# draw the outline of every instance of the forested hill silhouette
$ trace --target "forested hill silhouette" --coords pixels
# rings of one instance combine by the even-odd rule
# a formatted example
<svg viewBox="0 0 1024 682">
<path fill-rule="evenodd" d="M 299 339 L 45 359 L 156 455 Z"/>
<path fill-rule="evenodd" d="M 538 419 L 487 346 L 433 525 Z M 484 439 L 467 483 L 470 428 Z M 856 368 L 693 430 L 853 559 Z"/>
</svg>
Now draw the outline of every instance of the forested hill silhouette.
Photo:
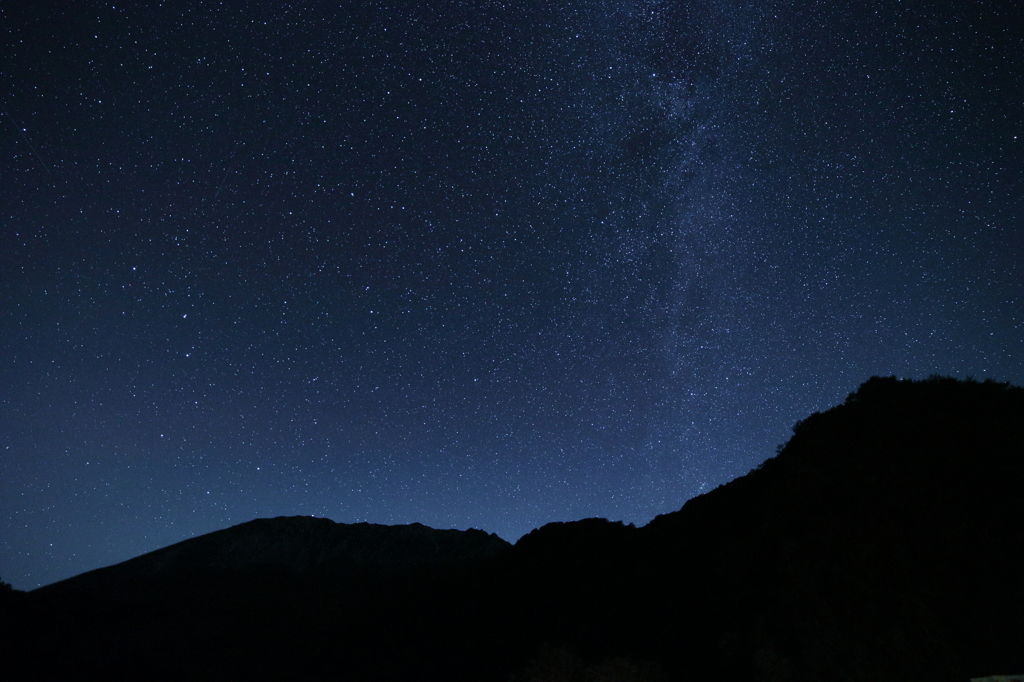
<svg viewBox="0 0 1024 682">
<path fill-rule="evenodd" d="M 1024 390 L 1010 385 L 935 377 L 920 382 L 874 377 L 838 406 L 797 423 L 789 443 L 758 469 L 690 502 L 679 512 L 659 517 L 642 530 L 663 575 L 654 582 L 682 587 L 666 609 L 705 614 L 712 622 L 690 622 L 683 636 L 750 662 L 761 679 L 960 679 L 987 674 L 1024 672 L 1024 513 L 1020 502 L 1024 473 Z M 686 583 L 707 585 L 706 591 L 684 589 Z M 672 581 L 673 565 L 683 567 Z"/>
<path fill-rule="evenodd" d="M 1004 384 L 933 377 L 922 382 L 873 377 L 839 406 L 799 422 L 790 441 L 760 468 L 638 528 L 600 519 L 548 524 L 510 545 L 479 531 L 436 531 L 420 526 L 347 526 L 320 519 L 256 520 L 28 593 L 5 594 L 1 600 L 4 679 L 83 679 L 409 679 L 555 681 L 628 680 L 949 680 L 1024 672 L 1024 512 L 1024 390 Z"/>
</svg>

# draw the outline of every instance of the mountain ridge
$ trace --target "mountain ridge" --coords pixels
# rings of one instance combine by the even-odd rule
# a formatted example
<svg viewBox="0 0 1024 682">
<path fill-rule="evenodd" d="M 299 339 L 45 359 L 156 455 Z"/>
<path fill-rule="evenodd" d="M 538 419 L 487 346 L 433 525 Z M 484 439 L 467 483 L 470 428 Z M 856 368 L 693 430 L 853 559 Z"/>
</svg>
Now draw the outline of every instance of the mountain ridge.
<svg viewBox="0 0 1024 682">
<path fill-rule="evenodd" d="M 1024 484 L 1024 390 L 1005 384 L 933 377 L 923 382 L 874 377 L 836 406 L 797 423 L 792 438 L 759 468 L 637 528 L 602 518 L 546 524 L 511 545 L 482 531 L 439 531 L 420 526 L 348 525 L 301 517 L 257 520 L 185 542 L 27 594 L 4 616 L 2 632 L 23 659 L 68 661 L 52 671 L 97 670 L 114 679 L 138 676 L 173 678 L 431 679 L 576 681 L 595 680 L 935 680 L 952 682 L 1024 670 L 1024 520 L 1017 493 Z"/>
<path fill-rule="evenodd" d="M 227 572 L 251 570 L 273 571 L 308 577 L 320 574 L 342 575 L 370 571 L 394 574 L 411 568 L 470 560 L 489 556 L 512 546 L 496 535 L 476 529 L 462 531 L 432 529 L 422 524 L 388 525 L 366 523 L 344 524 L 318 517 L 283 516 L 272 518 L 260 518 L 173 544 L 111 566 L 100 568 L 36 589 L 35 593 L 50 594 L 77 590 L 80 584 L 98 581 L 108 584 L 130 580 L 158 580 L 163 575 L 183 571 L 201 570 Z M 80 589 L 96 589 L 94 584 Z"/>
</svg>

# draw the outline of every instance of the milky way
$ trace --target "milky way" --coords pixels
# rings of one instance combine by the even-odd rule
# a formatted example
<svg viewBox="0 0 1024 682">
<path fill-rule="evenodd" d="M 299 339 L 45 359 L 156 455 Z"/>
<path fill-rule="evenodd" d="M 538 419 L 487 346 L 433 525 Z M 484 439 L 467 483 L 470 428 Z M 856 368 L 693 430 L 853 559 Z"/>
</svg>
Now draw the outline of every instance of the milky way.
<svg viewBox="0 0 1024 682">
<path fill-rule="evenodd" d="M 749 470 L 774 453 L 797 420 L 839 402 L 872 374 L 920 378 L 935 373 L 1023 383 L 1022 129 L 1024 18 L 1012 3 L 864 3 L 622 2 L 98 3 L 3 2 L 0 103 L 0 578 L 26 589 L 258 516 L 308 514 L 337 520 L 484 528 L 511 540 L 548 521 L 598 516 L 641 523 Z"/>
</svg>

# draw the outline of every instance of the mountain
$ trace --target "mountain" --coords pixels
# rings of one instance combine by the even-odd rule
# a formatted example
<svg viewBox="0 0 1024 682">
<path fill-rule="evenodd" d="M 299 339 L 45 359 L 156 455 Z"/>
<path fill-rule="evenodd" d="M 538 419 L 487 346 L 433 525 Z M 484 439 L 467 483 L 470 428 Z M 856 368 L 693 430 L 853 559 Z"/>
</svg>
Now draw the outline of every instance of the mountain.
<svg viewBox="0 0 1024 682">
<path fill-rule="evenodd" d="M 185 581 L 191 584 L 208 580 L 238 581 L 240 576 L 306 582 L 322 580 L 382 580 L 415 569 L 435 569 L 494 555 L 512 546 L 496 535 L 473 529 L 465 531 L 432 529 L 420 524 L 390 526 L 366 523 L 340 524 L 327 519 L 308 517 L 280 517 L 271 519 L 259 519 L 178 543 L 112 566 L 95 570 L 39 589 L 34 592 L 51 600 L 107 590 L 122 591 L 129 585 L 137 590 L 166 589 Z"/>
<path fill-rule="evenodd" d="M 415 619 L 431 620 L 430 613 L 418 613 L 440 588 L 493 557 L 512 548 L 505 540 L 479 530 L 435 530 L 420 524 L 389 526 L 365 523 L 343 524 L 308 516 L 259 519 L 192 539 L 38 589 L 18 600 L 4 625 L 3 636 L 29 665 L 12 665 L 9 676 L 0 668 L 0 679 L 20 679 L 14 670 L 32 671 L 24 679 L 62 679 L 84 677 L 160 679 L 334 679 L 333 667 L 347 669 L 361 678 L 374 676 L 372 668 L 380 663 L 390 670 L 399 669 L 392 650 L 414 648 Z"/>
<path fill-rule="evenodd" d="M 190 540 L 25 594 L 6 595 L 0 602 L 0 636 L 11 653 L 0 662 L 3 679 L 20 679 L 14 671 L 31 670 L 31 679 L 408 679 L 558 681 L 751 680 L 949 680 L 1024 672 L 1024 516 L 1020 503 L 1024 480 L 1024 390 L 1004 384 L 933 378 L 922 382 L 873 377 L 838 406 L 797 423 L 789 443 L 757 469 L 639 528 L 599 519 L 549 524 L 510 544 L 482 531 L 441 531 L 420 526 L 345 525 L 312 518 L 262 519 Z"/>
<path fill-rule="evenodd" d="M 1024 472 L 1024 391 L 1004 384 L 963 382 L 938 377 L 919 382 L 872 378 L 839 406 L 798 423 L 787 446 L 757 470 L 687 504 L 681 512 L 659 517 L 645 528 L 657 567 L 687 564 L 682 571 L 654 582 L 705 585 L 704 593 L 683 590 L 667 609 L 705 614 L 714 621 L 686 631 L 688 639 L 718 648 L 725 659 L 763 679 L 964 680 L 975 675 L 1024 672 L 1024 512 L 1020 503 Z"/>
</svg>

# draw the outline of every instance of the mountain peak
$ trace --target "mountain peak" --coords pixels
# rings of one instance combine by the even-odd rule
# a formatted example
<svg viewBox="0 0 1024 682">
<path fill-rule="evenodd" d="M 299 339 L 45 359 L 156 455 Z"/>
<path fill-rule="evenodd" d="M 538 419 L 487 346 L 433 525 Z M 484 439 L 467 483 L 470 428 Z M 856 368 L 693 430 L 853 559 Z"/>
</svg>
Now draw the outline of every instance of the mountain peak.
<svg viewBox="0 0 1024 682">
<path fill-rule="evenodd" d="M 260 518 L 159 549 L 110 567 L 98 569 L 37 590 L 43 592 L 81 588 L 98 583 L 174 580 L 182 575 L 198 573 L 275 572 L 307 577 L 344 576 L 355 572 L 396 573 L 411 568 L 444 565 L 491 556 L 511 546 L 496 535 L 479 530 L 437 530 L 419 523 L 393 526 L 367 523 L 343 524 L 324 518 L 300 516 Z"/>
</svg>

